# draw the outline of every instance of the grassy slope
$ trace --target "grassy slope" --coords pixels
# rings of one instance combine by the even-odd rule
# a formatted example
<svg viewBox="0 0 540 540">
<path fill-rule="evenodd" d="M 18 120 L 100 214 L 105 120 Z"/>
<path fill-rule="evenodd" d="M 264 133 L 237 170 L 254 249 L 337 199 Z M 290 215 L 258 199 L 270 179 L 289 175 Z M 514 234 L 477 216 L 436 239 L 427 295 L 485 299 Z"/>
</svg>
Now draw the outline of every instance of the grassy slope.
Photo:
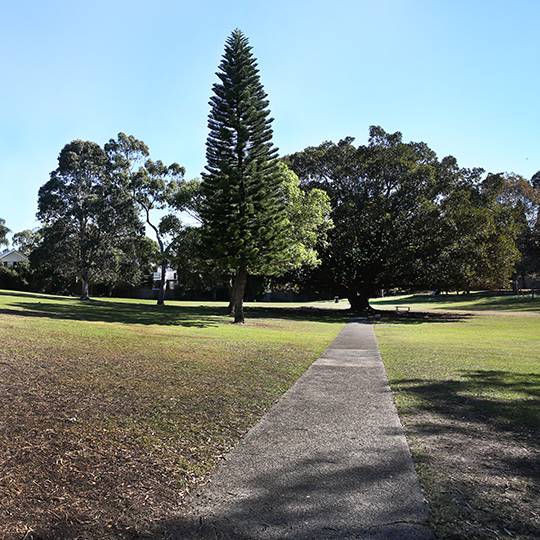
<svg viewBox="0 0 540 540">
<path fill-rule="evenodd" d="M 420 295 L 406 295 L 372 300 L 371 304 L 377 309 L 392 310 L 397 306 L 409 306 L 412 310 L 421 311 L 429 310 L 444 311 L 500 312 L 511 313 L 525 312 L 530 313 L 540 313 L 540 300 L 535 295 L 533 299 L 530 295 L 518 296 L 506 293 L 498 295 L 491 293 L 473 293 L 469 295 L 442 294 L 438 296 Z"/>
<path fill-rule="evenodd" d="M 224 305 L 170 302 L 164 307 L 156 307 L 153 302 L 108 300 L 85 302 L 73 299 L 4 291 L 0 293 L 0 479 L 0 539 L 21 538 L 30 530 L 44 538 L 123 538 L 143 529 L 175 506 L 191 484 L 207 472 L 217 458 L 235 442 L 323 351 L 346 321 L 342 316 L 247 311 L 248 325 L 235 327 L 223 314 Z"/>
<path fill-rule="evenodd" d="M 540 301 L 525 298 L 477 296 L 470 298 L 457 296 L 439 299 L 413 297 L 375 302 L 393 310 L 393 305 L 410 305 L 412 309 L 476 310 L 477 314 L 447 321 L 415 318 L 381 319 L 374 328 L 421 481 L 431 508 L 438 535 L 441 539 L 474 538 L 540 538 L 540 532 L 540 465 Z M 482 311 L 493 312 L 498 309 L 505 309 L 496 315 L 481 315 Z"/>
</svg>

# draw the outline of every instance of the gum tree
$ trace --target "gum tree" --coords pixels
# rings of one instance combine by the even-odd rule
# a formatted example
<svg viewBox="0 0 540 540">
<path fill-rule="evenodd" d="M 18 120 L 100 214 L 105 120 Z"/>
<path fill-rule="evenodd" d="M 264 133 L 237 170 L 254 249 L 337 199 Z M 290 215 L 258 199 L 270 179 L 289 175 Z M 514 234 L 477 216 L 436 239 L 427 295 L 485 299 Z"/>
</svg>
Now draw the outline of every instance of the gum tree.
<svg viewBox="0 0 540 540">
<path fill-rule="evenodd" d="M 74 140 L 63 148 L 58 159 L 58 167 L 51 173 L 49 181 L 40 188 L 38 196 L 38 217 L 44 226 L 41 230 L 42 235 L 39 246 L 34 252 L 34 260 L 39 261 L 40 265 L 67 278 L 79 278 L 82 283 L 81 299 L 89 299 L 89 282 L 110 281 L 111 261 L 130 256 L 132 243 L 143 235 L 143 228 L 131 198 L 109 173 L 109 163 L 105 151 L 97 144 L 90 141 Z"/>
<path fill-rule="evenodd" d="M 158 295 L 157 304 L 164 305 L 166 282 L 165 276 L 168 262 L 166 237 L 181 227 L 179 219 L 172 215 L 165 215 L 158 224 L 151 216 L 153 210 L 166 210 L 169 206 L 169 201 L 182 185 L 185 169 L 176 163 L 167 166 L 161 160 L 155 161 L 149 159 L 149 150 L 146 144 L 132 136 L 128 136 L 123 133 L 119 133 L 116 142 L 113 138 L 104 146 L 109 158 L 111 173 L 117 180 L 118 184 L 123 186 L 124 192 L 130 196 L 143 216 L 144 221 L 154 232 L 159 248 L 159 264 L 161 271 L 161 284 Z"/>
<path fill-rule="evenodd" d="M 0 247 L 3 246 L 8 246 L 9 242 L 7 238 L 7 235 L 11 232 L 9 228 L 5 225 L 5 219 L 1 218 L 0 219 Z"/>
</svg>

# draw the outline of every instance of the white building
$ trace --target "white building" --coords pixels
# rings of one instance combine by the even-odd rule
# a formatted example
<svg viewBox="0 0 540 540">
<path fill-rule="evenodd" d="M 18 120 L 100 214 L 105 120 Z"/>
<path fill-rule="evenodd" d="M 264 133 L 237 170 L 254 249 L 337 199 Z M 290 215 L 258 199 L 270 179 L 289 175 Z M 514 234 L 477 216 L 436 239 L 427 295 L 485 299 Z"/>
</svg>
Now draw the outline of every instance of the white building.
<svg viewBox="0 0 540 540">
<path fill-rule="evenodd" d="M 0 266 L 6 266 L 13 267 L 16 263 L 23 262 L 29 262 L 28 258 L 14 249 L 1 253 L 0 254 Z"/>
</svg>

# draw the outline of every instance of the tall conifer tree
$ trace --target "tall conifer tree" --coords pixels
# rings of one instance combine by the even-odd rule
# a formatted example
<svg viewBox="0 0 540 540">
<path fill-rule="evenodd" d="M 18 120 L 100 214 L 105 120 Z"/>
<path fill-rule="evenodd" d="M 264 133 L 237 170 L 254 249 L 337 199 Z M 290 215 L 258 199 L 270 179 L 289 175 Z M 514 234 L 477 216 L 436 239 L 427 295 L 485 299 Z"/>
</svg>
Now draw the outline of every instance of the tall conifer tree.
<svg viewBox="0 0 540 540">
<path fill-rule="evenodd" d="M 282 179 L 277 161 L 277 149 L 273 145 L 270 113 L 266 94 L 260 81 L 257 65 L 247 39 L 240 30 L 235 30 L 227 40 L 224 55 L 217 74 L 220 82 L 213 85 L 213 95 L 210 100 L 209 131 L 206 148 L 207 163 L 201 186 L 204 202 L 200 211 L 203 224 L 202 235 L 207 254 L 221 266 L 234 270 L 236 277 L 231 301 L 236 323 L 244 322 L 243 299 L 248 273 L 274 272 L 286 247 L 287 230 Z"/>
</svg>

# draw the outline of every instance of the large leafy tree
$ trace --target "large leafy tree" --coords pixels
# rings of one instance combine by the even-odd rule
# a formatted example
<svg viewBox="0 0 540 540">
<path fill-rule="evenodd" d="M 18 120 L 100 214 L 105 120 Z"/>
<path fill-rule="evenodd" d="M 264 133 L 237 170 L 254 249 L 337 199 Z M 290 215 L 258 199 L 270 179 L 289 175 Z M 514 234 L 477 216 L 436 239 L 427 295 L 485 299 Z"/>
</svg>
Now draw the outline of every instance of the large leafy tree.
<svg viewBox="0 0 540 540">
<path fill-rule="evenodd" d="M 436 197 L 435 180 L 436 156 L 424 143 L 403 143 L 400 133 L 389 134 L 377 127 L 371 127 L 368 146 L 354 147 L 352 138 L 347 138 L 336 144 L 328 142 L 288 157 L 287 161 L 300 178 L 304 186 L 324 189 L 330 197 L 335 228 L 329 232 L 328 246 L 321 249 L 322 264 L 311 276 L 316 288 L 332 290 L 350 301 L 353 310 L 360 311 L 369 309 L 369 298 L 382 288 L 409 281 L 421 271 L 418 265 L 419 253 L 426 245 L 416 242 L 425 221 L 418 216 L 429 214 L 429 201 Z"/>
<path fill-rule="evenodd" d="M 521 255 L 517 268 L 518 274 L 524 276 L 538 274 L 540 270 L 540 171 L 532 177 L 530 181 L 518 174 L 504 174 L 504 182 L 500 200 L 513 208 L 516 221 L 520 225 L 519 237 L 517 242 Z"/>
<path fill-rule="evenodd" d="M 22 254 L 28 257 L 31 253 L 39 244 L 41 237 L 41 232 L 39 228 L 32 229 L 27 229 L 14 234 L 12 239 L 14 247 Z"/>
<path fill-rule="evenodd" d="M 133 257 L 132 243 L 143 235 L 144 231 L 129 193 L 111 176 L 107 154 L 98 144 L 89 141 L 75 140 L 63 147 L 58 159 L 58 168 L 51 173 L 50 180 L 39 189 L 37 218 L 44 224 L 40 246 L 34 253 L 34 259 L 67 277 L 80 279 L 82 283 L 81 299 L 89 298 L 89 282 L 110 282 L 110 273 L 119 270 L 119 259 Z"/>
<path fill-rule="evenodd" d="M 354 147 L 352 137 L 336 143 L 327 142 L 287 157 L 287 162 L 299 176 L 304 186 L 323 188 L 330 196 L 335 227 L 329 234 L 328 246 L 321 248 L 322 265 L 308 276 L 313 288 L 332 290 L 350 301 L 353 311 L 369 310 L 369 299 L 382 288 L 407 287 L 421 284 L 468 288 L 482 283 L 488 285 L 500 284 L 510 272 L 516 257 L 514 241 L 515 231 L 511 214 L 497 202 L 500 186 L 496 176 L 490 176 L 481 182 L 481 169 L 460 169 L 452 156 L 439 161 L 433 151 L 424 143 L 403 143 L 401 133 L 387 133 L 379 127 L 370 127 L 369 145 Z"/>
<path fill-rule="evenodd" d="M 484 179 L 481 169 L 459 171 L 458 180 L 447 194 L 438 201 L 438 219 L 433 223 L 437 236 L 434 253 L 427 266 L 431 275 L 425 281 L 443 289 L 465 290 L 487 288 L 492 289 L 506 287 L 519 258 L 519 252 L 516 246 L 516 240 L 520 229 L 515 220 L 515 211 L 509 203 L 501 201 L 501 193 L 504 183 L 503 175 L 488 174 Z"/>
<path fill-rule="evenodd" d="M 221 82 L 214 84 L 208 124 L 209 130 L 206 147 L 207 169 L 202 176 L 201 191 L 203 200 L 199 207 L 202 224 L 202 242 L 208 256 L 216 261 L 221 267 L 233 269 L 236 275 L 232 305 L 236 324 L 244 321 L 243 299 L 248 272 L 274 272 L 287 246 L 287 220 L 282 185 L 282 176 L 278 167 L 277 151 L 272 142 L 272 131 L 266 94 L 260 80 L 258 68 L 247 38 L 236 29 L 227 40 L 224 54 L 217 75 Z"/>
</svg>

